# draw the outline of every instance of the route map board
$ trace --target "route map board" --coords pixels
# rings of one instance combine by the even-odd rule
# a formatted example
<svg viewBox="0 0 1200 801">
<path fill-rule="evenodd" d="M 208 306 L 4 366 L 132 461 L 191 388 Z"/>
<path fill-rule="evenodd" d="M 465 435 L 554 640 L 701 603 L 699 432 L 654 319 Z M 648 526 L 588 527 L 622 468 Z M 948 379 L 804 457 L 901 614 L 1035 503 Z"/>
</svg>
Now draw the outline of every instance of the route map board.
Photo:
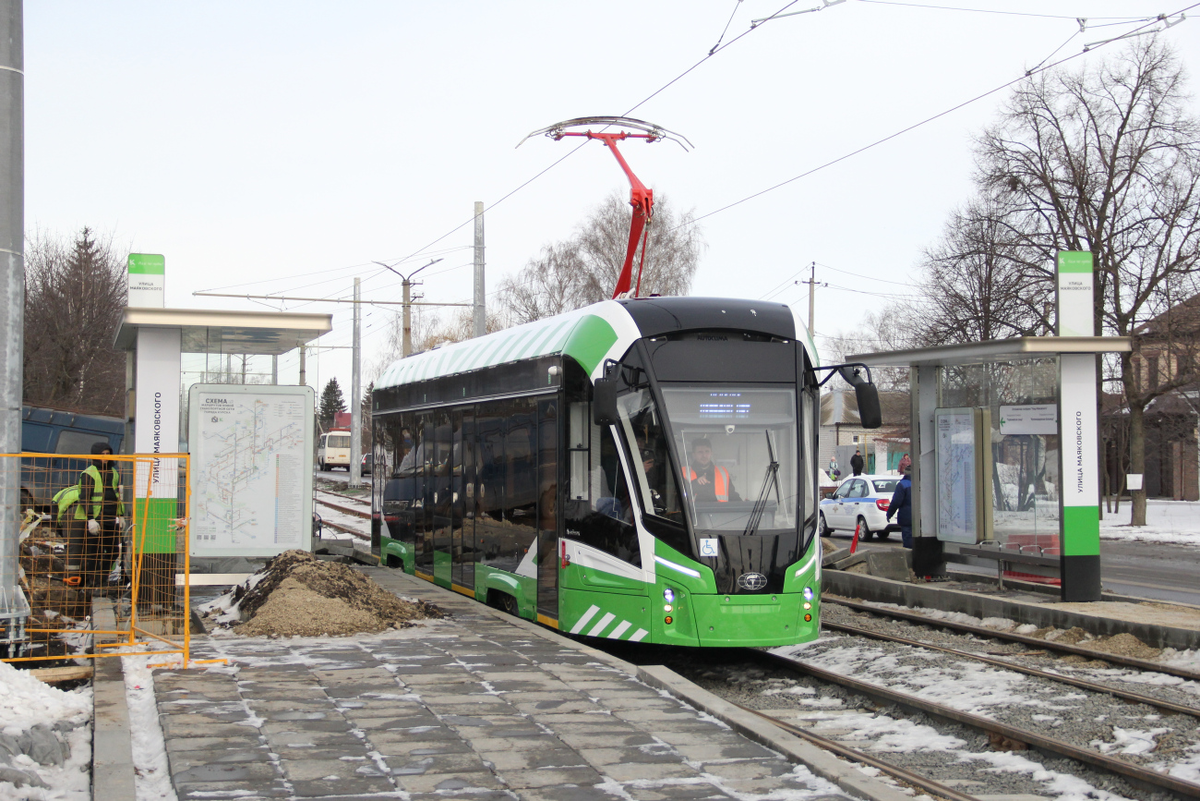
<svg viewBox="0 0 1200 801">
<path fill-rule="evenodd" d="M 311 549 L 312 515 L 314 391 L 306 386 L 196 384 L 189 391 L 191 555 L 196 557 L 271 556 L 293 548 Z"/>
<path fill-rule="evenodd" d="M 934 412 L 936 439 L 936 536 L 940 541 L 972 544 L 992 538 L 993 526 L 991 505 L 990 430 L 990 414 L 987 408 L 937 408 Z"/>
</svg>

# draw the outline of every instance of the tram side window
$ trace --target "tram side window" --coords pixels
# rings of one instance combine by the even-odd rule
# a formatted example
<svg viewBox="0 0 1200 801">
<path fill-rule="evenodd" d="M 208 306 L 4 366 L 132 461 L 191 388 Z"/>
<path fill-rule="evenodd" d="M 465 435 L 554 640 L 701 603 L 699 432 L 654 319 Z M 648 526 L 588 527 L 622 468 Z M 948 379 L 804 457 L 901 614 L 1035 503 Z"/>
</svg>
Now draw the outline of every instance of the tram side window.
<svg viewBox="0 0 1200 801">
<path fill-rule="evenodd" d="M 481 403 L 476 410 L 476 448 L 478 452 L 480 496 L 477 500 L 484 514 L 475 520 L 475 534 L 480 563 L 515 573 L 536 538 L 538 488 L 537 484 L 536 403 L 528 398 Z"/>
<path fill-rule="evenodd" d="M 629 482 L 621 463 L 609 427 L 592 429 L 591 449 L 587 463 L 588 474 L 585 481 L 573 476 L 572 485 L 576 487 L 586 486 L 587 497 L 573 497 L 566 505 L 565 523 L 566 535 L 635 565 L 641 566 L 641 557 L 636 529 L 633 524 L 633 510 Z M 573 469 L 583 468 L 581 460 L 572 464 Z"/>
</svg>

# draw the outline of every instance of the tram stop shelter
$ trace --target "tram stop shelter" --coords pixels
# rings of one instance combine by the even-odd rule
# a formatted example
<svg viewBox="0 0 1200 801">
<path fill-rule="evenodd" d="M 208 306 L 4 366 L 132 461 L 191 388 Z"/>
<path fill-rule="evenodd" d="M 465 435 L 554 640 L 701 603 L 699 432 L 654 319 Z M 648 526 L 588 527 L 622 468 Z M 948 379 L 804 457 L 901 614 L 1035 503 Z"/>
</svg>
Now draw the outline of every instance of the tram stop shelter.
<svg viewBox="0 0 1200 801">
<path fill-rule="evenodd" d="M 188 418 L 187 399 L 204 412 L 203 420 L 218 424 L 218 416 L 197 403 L 197 389 L 214 389 L 235 399 L 232 402 L 251 410 L 251 419 L 231 419 L 224 423 L 230 434 L 222 440 L 236 444 L 223 449 L 231 470 L 241 470 L 227 488 L 230 492 L 245 489 L 244 473 L 257 462 L 236 450 L 251 441 L 256 456 L 268 456 L 273 475 L 287 476 L 287 492 L 278 489 L 264 498 L 230 499 L 227 514 L 200 514 L 209 521 L 217 520 L 222 530 L 216 534 L 197 535 L 198 515 L 192 513 L 190 551 L 193 571 L 203 570 L 204 557 L 270 557 L 288 547 L 309 547 L 311 540 L 313 390 L 305 385 L 304 346 L 332 329 L 332 314 L 127 307 L 115 338 L 115 347 L 127 353 L 125 453 L 165 455 L 155 460 L 150 474 L 134 478 L 134 498 L 172 504 L 185 497 L 170 454 L 191 450 L 191 459 L 198 459 L 197 442 L 187 441 L 196 420 Z M 275 452 L 259 454 L 265 447 L 275 449 L 280 437 L 270 434 L 254 439 L 287 400 L 293 418 L 294 450 L 281 458 Z M 175 531 L 149 531 L 147 551 L 159 550 L 164 569 L 175 570 L 171 554 L 178 553 Z M 300 375 L 296 385 L 279 386 L 278 356 L 300 348 Z M 217 476 L 224 467 L 212 460 L 192 463 L 193 471 Z M 269 518 L 252 520 L 261 534 L 256 538 L 248 524 L 239 529 L 235 518 Z M 249 430 L 252 436 L 240 437 L 240 430 Z M 288 538 L 280 539 L 279 531 L 288 530 Z M 285 522 L 279 515 L 283 509 L 289 516 Z M 159 515 L 164 520 L 180 515 Z"/>
<path fill-rule="evenodd" d="M 1128 337 L 1048 336 L 1016 338 L 900 351 L 857 354 L 847 359 L 874 368 L 908 368 L 912 403 L 913 567 L 918 576 L 942 573 L 946 561 L 995 567 L 1000 575 L 1060 585 L 1063 601 L 1100 601 L 1099 502 L 1100 433 L 1098 424 L 1096 366 L 1100 354 L 1131 351 Z"/>
</svg>

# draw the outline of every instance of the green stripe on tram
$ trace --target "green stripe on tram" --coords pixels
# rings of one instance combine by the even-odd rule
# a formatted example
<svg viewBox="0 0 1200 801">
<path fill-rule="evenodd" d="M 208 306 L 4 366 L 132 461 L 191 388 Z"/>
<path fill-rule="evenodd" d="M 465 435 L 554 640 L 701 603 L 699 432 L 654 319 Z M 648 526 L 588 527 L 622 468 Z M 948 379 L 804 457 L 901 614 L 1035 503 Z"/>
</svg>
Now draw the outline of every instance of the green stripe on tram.
<svg viewBox="0 0 1200 801">
<path fill-rule="evenodd" d="M 562 347 L 562 352 L 574 358 L 585 370 L 590 375 L 617 341 L 618 337 L 613 327 L 607 320 L 595 315 L 588 315 L 579 321 Z"/>
</svg>

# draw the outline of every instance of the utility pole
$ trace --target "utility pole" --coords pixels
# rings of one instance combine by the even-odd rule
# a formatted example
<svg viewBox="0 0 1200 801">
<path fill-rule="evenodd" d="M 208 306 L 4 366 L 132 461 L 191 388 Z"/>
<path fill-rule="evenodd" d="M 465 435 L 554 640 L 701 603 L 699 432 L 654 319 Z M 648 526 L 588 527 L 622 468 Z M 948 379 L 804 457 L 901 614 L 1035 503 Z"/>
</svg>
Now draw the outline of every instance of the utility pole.
<svg viewBox="0 0 1200 801">
<path fill-rule="evenodd" d="M 473 336 L 477 338 L 486 335 L 485 280 L 484 239 L 484 203 L 477 201 L 475 205 L 474 248 L 474 299 Z"/>
<path fill-rule="evenodd" d="M 361 441 L 360 432 L 361 424 L 360 379 L 361 357 L 361 300 L 360 278 L 355 276 L 354 283 L 353 326 L 352 343 L 353 352 L 352 357 L 351 414 L 351 442 L 349 487 L 354 488 L 361 486 Z"/>
<path fill-rule="evenodd" d="M 411 330 L 411 307 L 414 303 L 411 298 L 411 288 L 414 284 L 412 278 L 421 271 L 443 260 L 439 258 L 433 260 L 405 276 L 390 265 L 377 261 L 373 262 L 385 268 L 402 278 L 403 298 L 402 302 L 403 312 L 402 357 L 408 357 L 412 353 Z M 477 218 L 476 231 L 480 231 L 481 221 Z M 464 305 L 462 304 L 420 304 L 424 305 Z"/>
<path fill-rule="evenodd" d="M 814 326 L 815 324 L 815 260 L 811 265 L 811 272 L 809 284 L 809 309 L 808 324 L 810 336 L 815 336 Z"/>
<path fill-rule="evenodd" d="M 299 367 L 299 385 L 303 387 L 306 383 L 306 355 L 307 345 L 301 342 L 299 345 L 300 356 Z"/>
<path fill-rule="evenodd" d="M 0 0 L 0 197 L 0 307 L 5 315 L 0 330 L 3 341 L 0 345 L 0 453 L 19 453 L 21 449 L 21 403 L 23 395 L 24 226 L 23 69 L 23 0 Z M 15 657 L 24 640 L 24 623 L 29 614 L 29 606 L 17 581 L 20 508 L 20 460 L 10 457 L 0 464 L 0 630 L 0 654 Z"/>
</svg>

